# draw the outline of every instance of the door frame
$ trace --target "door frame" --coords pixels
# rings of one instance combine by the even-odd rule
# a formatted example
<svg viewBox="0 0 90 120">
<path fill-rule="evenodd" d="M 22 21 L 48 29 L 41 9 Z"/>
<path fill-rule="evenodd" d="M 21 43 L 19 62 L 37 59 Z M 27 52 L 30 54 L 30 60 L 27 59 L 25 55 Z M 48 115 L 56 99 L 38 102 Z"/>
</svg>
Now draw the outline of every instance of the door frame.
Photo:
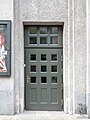
<svg viewBox="0 0 90 120">
<path fill-rule="evenodd" d="M 71 83 L 69 79 L 69 77 L 70 71 L 67 70 L 70 70 L 69 64 L 70 66 L 69 59 L 68 55 L 70 54 L 70 50 L 68 50 L 68 47 L 70 47 L 70 43 L 68 43 L 68 41 L 70 38 L 70 32 L 68 32 L 68 30 L 69 26 L 68 26 L 67 22 L 63 21 L 64 22 L 58 21 L 48 21 L 47 19 L 47 22 L 41 21 L 24 21 L 20 22 L 19 27 L 20 25 L 20 32 L 18 29 L 18 33 L 15 38 L 15 48 L 16 52 L 17 52 L 15 56 L 18 58 L 15 61 L 15 65 L 17 65 L 15 72 L 15 98 L 14 102 L 15 100 L 14 106 L 15 104 L 15 113 L 23 113 L 23 112 L 25 109 L 25 99 L 24 94 L 25 96 L 24 89 L 25 91 L 24 80 L 24 26 L 27 25 L 63 25 L 63 84 L 64 82 L 63 87 L 64 92 L 63 90 L 64 102 L 64 109 L 65 113 L 68 113 L 69 111 L 70 106 L 74 106 L 73 102 L 74 101 L 70 102 L 71 101 L 71 96 L 72 98 L 73 100 L 72 94 L 69 98 L 71 91 L 70 93 L 71 84 L 68 83 Z M 18 71 L 17 69 L 18 66 Z M 18 41 L 19 39 L 19 43 Z M 16 32 L 17 34 L 17 31 Z"/>
<path fill-rule="evenodd" d="M 24 66 L 24 87 L 25 85 L 24 92 L 24 106 L 25 104 L 24 109 L 26 109 L 26 80 L 25 82 L 26 77 L 26 73 L 25 72 L 26 68 Z M 64 110 L 64 91 L 63 82 L 62 84 L 62 91 L 61 89 L 62 93 L 62 97 L 63 97 L 61 105 L 62 104 L 63 104 L 62 107 L 62 112 Z M 51 26 L 49 25 L 54 26 L 54 25 L 61 26 L 62 25 L 63 27 L 63 23 L 60 24 L 60 25 L 53 23 L 55 24 L 50 23 L 46 23 L 48 24 L 44 23 L 45 26 Z M 31 24 L 27 25 L 29 24 L 24 24 L 24 26 L 28 25 L 27 26 L 33 25 L 37 26 L 38 24 L 39 26 L 44 24 L 41 24 L 37 23 L 39 24 L 35 23 L 37 24 L 33 23 L 35 24 Z M 25 54 L 25 47 L 24 50 L 24 58 L 26 57 Z M 24 62 L 26 62 L 25 59 L 24 60 Z M 62 34 L 63 35 L 63 32 L 62 30 Z M 62 49 L 63 51 L 63 46 Z M 63 67 L 63 62 L 62 65 Z M 62 38 L 64 37 L 62 36 Z M 25 31 L 24 30 L 24 32 L 25 32 Z M 25 38 L 24 37 L 24 39 L 25 39 Z M 62 79 L 63 79 L 63 78 L 62 77 Z"/>
</svg>

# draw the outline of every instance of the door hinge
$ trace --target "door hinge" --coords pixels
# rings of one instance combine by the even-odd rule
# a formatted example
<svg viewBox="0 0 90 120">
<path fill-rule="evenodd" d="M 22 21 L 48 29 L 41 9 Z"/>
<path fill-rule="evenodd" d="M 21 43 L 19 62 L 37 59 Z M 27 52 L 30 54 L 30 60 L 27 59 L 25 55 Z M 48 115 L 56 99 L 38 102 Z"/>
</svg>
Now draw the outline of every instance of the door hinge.
<svg viewBox="0 0 90 120">
<path fill-rule="evenodd" d="M 61 84 L 61 88 L 63 91 L 63 84 Z"/>
<path fill-rule="evenodd" d="M 62 105 L 64 105 L 64 99 L 62 99 L 61 102 Z"/>
<path fill-rule="evenodd" d="M 63 74 L 63 68 L 61 68 L 61 74 Z"/>
<path fill-rule="evenodd" d="M 63 61 L 63 56 L 61 54 L 61 61 Z"/>
</svg>

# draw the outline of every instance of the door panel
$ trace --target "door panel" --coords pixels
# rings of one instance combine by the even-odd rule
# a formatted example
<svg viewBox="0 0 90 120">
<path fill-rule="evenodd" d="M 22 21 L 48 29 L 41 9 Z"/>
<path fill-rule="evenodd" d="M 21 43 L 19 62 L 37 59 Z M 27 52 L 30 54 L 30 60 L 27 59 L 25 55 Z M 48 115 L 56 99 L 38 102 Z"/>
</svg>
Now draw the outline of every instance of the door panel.
<svg viewBox="0 0 90 120">
<path fill-rule="evenodd" d="M 61 54 L 62 50 L 60 49 L 44 49 L 44 46 L 43 49 L 39 48 L 40 49 L 35 48 L 31 49 L 25 49 L 26 63 L 26 76 L 25 80 L 26 86 L 26 109 L 29 110 L 60 110 L 62 109 L 61 105 L 62 93 L 61 82 L 62 84 L 61 69 L 62 65 L 61 58 Z"/>
<path fill-rule="evenodd" d="M 24 42 L 25 52 L 25 61 L 26 65 L 25 72 L 25 97 L 26 101 L 25 106 L 27 110 L 62 110 L 63 88 L 62 90 L 62 70 L 63 66 L 61 56 L 63 48 L 63 26 L 59 26 L 55 25 L 51 26 L 42 26 L 36 25 L 38 26 L 31 25 L 33 26 L 25 26 L 25 38 Z"/>
</svg>

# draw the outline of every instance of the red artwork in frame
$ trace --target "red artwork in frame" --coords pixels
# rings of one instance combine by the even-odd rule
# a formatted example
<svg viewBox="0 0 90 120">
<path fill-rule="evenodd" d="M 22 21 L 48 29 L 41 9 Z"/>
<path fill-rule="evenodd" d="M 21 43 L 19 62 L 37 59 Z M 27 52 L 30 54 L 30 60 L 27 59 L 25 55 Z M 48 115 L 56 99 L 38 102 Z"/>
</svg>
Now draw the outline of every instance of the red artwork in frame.
<svg viewBox="0 0 90 120">
<path fill-rule="evenodd" d="M 0 23 L 0 76 L 4 75 L 3 76 L 5 75 L 8 76 L 12 75 L 11 74 L 11 21 L 7 20 L 1 20 Z"/>
<path fill-rule="evenodd" d="M 5 61 L 7 54 L 7 50 L 5 50 L 5 35 L 4 34 L 6 33 L 3 32 L 1 33 L 0 34 L 0 72 L 7 72 L 6 62 Z"/>
</svg>

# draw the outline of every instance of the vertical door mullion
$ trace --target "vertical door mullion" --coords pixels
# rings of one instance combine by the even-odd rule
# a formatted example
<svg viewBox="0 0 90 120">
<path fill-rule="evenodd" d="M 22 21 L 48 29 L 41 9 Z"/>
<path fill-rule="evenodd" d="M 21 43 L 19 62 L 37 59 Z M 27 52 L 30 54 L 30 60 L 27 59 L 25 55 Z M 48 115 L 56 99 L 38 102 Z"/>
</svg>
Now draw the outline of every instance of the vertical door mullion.
<svg viewBox="0 0 90 120">
<path fill-rule="evenodd" d="M 38 81 L 37 82 L 37 93 L 38 105 L 40 105 L 40 88 L 41 90 L 40 85 L 40 49 L 36 49 L 37 55 L 37 68 L 38 66 L 37 75 L 38 80 L 37 78 Z"/>
<path fill-rule="evenodd" d="M 48 40 L 48 44 L 50 47 L 50 32 L 49 25 L 47 28 L 48 34 L 47 40 L 48 38 L 47 42 Z"/>
<path fill-rule="evenodd" d="M 48 103 L 50 106 L 51 102 L 51 59 L 50 61 L 51 57 L 51 53 L 49 49 L 47 50 L 48 56 L 48 86 L 47 84 L 48 90 Z"/>
<path fill-rule="evenodd" d="M 40 43 L 40 35 L 39 37 L 40 32 L 40 28 L 41 27 L 37 26 L 37 44 L 39 47 Z"/>
</svg>

